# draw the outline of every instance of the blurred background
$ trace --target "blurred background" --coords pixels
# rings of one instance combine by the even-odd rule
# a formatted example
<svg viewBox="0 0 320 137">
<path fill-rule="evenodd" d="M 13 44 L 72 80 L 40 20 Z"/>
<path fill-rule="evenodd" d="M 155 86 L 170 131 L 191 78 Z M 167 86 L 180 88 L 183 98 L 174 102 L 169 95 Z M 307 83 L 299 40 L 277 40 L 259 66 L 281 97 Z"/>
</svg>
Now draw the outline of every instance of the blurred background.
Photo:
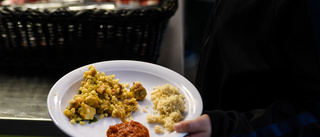
<svg viewBox="0 0 320 137">
<path fill-rule="evenodd" d="M 182 44 L 183 55 L 182 64 L 182 70 L 178 67 L 164 63 L 162 63 L 160 58 L 160 65 L 170 68 L 185 76 L 187 78 L 193 83 L 194 83 L 196 75 L 199 56 L 201 53 L 201 49 L 205 27 L 212 9 L 213 3 L 214 0 L 183 0 L 178 3 L 179 7 L 173 18 L 177 18 L 178 25 L 173 26 L 176 28 L 170 28 L 175 30 L 182 24 L 183 28 L 176 33 L 172 35 L 176 38 L 181 39 L 175 35 L 181 35 L 182 32 L 182 41 L 177 44 Z M 61 6 L 61 0 L 0 0 L 0 5 L 24 5 L 24 7 L 29 7 L 34 8 L 34 3 L 42 3 L 51 2 L 51 5 L 45 5 L 46 7 L 55 8 Z M 118 7 L 125 7 L 124 5 L 142 6 L 158 4 L 160 0 L 81 0 L 79 1 L 94 2 L 112 2 L 116 3 Z M 76 2 L 80 0 L 62 0 L 64 4 L 68 3 Z M 164 44 L 172 44 L 171 39 L 170 41 Z M 109 5 L 104 5 L 109 7 L 107 8 L 115 8 Z M 44 5 L 38 4 L 37 7 L 45 6 Z M 92 8 L 88 6 L 89 7 L 81 7 L 84 8 Z M 73 6 L 74 9 L 79 7 Z M 176 39 L 173 43 L 177 43 Z M 166 58 L 163 62 L 167 62 Z M 181 58 L 176 60 L 181 61 Z M 170 35 L 169 33 L 164 35 Z M 164 40 L 168 41 L 168 39 Z"/>
<path fill-rule="evenodd" d="M 0 129 L 7 129 L 5 130 L 0 130 L 0 137 L 5 136 L 15 136 L 20 135 L 27 136 L 65 136 L 53 123 L 48 115 L 46 105 L 46 101 L 48 93 L 53 84 L 62 76 L 67 73 L 53 73 L 56 68 L 62 66 L 59 65 L 52 69 L 52 64 L 59 64 L 64 61 L 68 65 L 64 57 L 75 57 L 62 49 L 75 44 L 68 45 L 69 40 L 63 39 L 63 32 L 69 32 L 68 34 L 79 32 L 85 27 L 74 24 L 69 25 L 66 31 L 62 31 L 65 26 L 50 22 L 46 27 L 40 23 L 29 22 L 25 24 L 13 21 L 0 24 L 0 124 Z M 186 77 L 190 82 L 195 83 L 199 58 L 201 51 L 205 28 L 212 9 L 214 0 L 179 0 L 178 9 L 170 20 L 165 31 L 158 64 L 169 68 Z M 98 42 L 94 46 L 101 49 L 101 44 L 105 44 L 104 38 L 112 37 L 113 38 L 118 38 L 118 41 L 123 42 L 122 36 L 123 29 L 116 29 L 117 25 L 100 25 L 97 29 Z M 158 4 L 161 0 L 139 0 L 140 2 L 133 0 L 111 0 L 124 8 L 133 8 L 127 6 L 128 2 L 136 1 L 130 5 L 138 7 Z M 14 4 L 19 5 L 24 4 L 25 7 L 34 7 L 33 2 L 40 2 L 36 0 L 0 0 L 0 5 L 9 5 Z M 6 10 L 0 9 L 1 12 L 12 19 L 24 16 L 18 16 L 11 10 Z M 141 51 L 136 52 L 140 55 L 145 55 L 145 49 L 148 40 L 139 43 Z M 133 29 L 134 25 L 130 27 L 125 27 L 130 34 L 137 33 L 133 30 L 148 30 L 146 29 L 138 28 Z M 144 35 L 151 34 L 152 30 L 145 32 L 137 32 L 142 40 L 147 39 Z M 52 8 L 61 6 L 58 0 L 52 0 L 58 2 L 58 4 L 44 5 L 40 4 L 36 6 L 46 6 Z M 51 58 L 51 54 L 54 55 L 61 52 L 60 62 L 56 62 L 55 58 Z M 82 8 L 93 8 L 90 6 L 83 6 L 73 5 L 74 10 L 78 10 Z M 26 17 L 32 18 L 38 15 L 38 12 L 30 12 Z M 44 36 L 48 34 L 42 28 L 48 29 L 55 35 Z M 73 13 L 73 11 L 60 11 L 64 17 L 68 13 Z M 137 59 L 147 59 L 147 61 L 154 62 L 154 60 L 144 56 Z M 39 34 L 40 41 L 35 41 L 35 34 Z M 110 33 L 101 34 L 105 30 L 110 30 Z M 77 38 L 81 34 L 76 34 L 71 38 Z M 83 60 L 79 60 L 79 64 L 82 63 L 88 63 Z M 37 68 L 39 66 L 47 69 L 47 71 Z M 46 58 L 38 58 L 37 54 L 41 55 Z M 92 45 L 95 43 L 84 43 L 84 45 Z M 36 67 L 30 69 L 28 66 L 36 65 Z M 96 0 L 101 2 L 110 1 L 110 0 Z M 115 8 L 107 4 L 108 8 Z M 40 0 L 44 3 L 49 0 Z M 39 54 L 39 51 L 45 52 L 43 54 Z M 52 61 L 47 62 L 46 57 Z M 31 64 L 35 59 L 37 63 Z M 150 40 L 150 43 L 157 43 Z M 11 63 L 8 67 L 6 63 Z M 95 0 L 90 0 L 90 2 L 94 2 Z M 58 48 L 54 47 L 56 43 Z M 45 66 L 41 63 L 47 63 Z M 22 11 L 17 10 L 20 14 Z M 132 55 L 137 55 L 133 52 Z M 45 40 L 41 38 L 48 38 Z M 56 31 L 51 30 L 56 29 Z"/>
</svg>

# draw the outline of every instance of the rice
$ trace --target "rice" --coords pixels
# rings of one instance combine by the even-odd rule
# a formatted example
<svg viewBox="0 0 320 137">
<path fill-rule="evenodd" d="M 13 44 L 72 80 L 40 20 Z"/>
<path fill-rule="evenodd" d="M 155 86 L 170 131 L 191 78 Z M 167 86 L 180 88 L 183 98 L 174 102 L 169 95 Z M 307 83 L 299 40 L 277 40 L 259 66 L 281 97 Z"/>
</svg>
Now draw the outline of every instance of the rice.
<svg viewBox="0 0 320 137">
<path fill-rule="evenodd" d="M 156 91 L 151 92 L 151 99 L 153 104 L 153 108 L 158 114 L 159 115 L 148 114 L 146 120 L 150 123 L 157 123 L 162 125 L 166 130 L 170 132 L 174 130 L 173 128 L 174 124 L 178 122 L 184 118 L 182 114 L 184 113 L 185 105 L 184 95 L 180 94 L 177 88 L 168 84 L 165 85 L 159 86 L 154 90 Z M 155 131 L 156 133 L 159 131 Z"/>
</svg>

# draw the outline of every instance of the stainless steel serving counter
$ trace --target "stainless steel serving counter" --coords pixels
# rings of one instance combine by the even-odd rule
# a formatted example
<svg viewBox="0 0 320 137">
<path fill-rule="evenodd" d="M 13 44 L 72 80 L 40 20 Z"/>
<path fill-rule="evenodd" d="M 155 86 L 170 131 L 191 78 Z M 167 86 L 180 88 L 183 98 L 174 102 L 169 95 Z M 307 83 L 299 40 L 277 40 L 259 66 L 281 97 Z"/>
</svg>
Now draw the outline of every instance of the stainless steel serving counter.
<svg viewBox="0 0 320 137">
<path fill-rule="evenodd" d="M 0 70 L 0 124 L 0 135 L 39 136 L 66 136 L 63 132 L 58 129 L 51 120 L 48 113 L 46 105 L 47 96 L 49 91 L 52 86 L 63 74 L 62 73 L 49 73 L 52 71 L 30 70 L 22 70 L 5 68 Z"/>
<path fill-rule="evenodd" d="M 22 74 L 21 72 L 13 71 L 4 71 L 6 72 L 1 72 L 0 77 L 0 98 L 1 96 L 0 105 L 0 117 L 29 118 L 46 119 L 50 119 L 46 107 L 46 101 L 47 95 L 50 89 L 55 82 L 56 78 L 48 77 L 44 74 L 40 74 L 35 75 L 31 73 L 25 72 L 28 74 Z"/>
</svg>

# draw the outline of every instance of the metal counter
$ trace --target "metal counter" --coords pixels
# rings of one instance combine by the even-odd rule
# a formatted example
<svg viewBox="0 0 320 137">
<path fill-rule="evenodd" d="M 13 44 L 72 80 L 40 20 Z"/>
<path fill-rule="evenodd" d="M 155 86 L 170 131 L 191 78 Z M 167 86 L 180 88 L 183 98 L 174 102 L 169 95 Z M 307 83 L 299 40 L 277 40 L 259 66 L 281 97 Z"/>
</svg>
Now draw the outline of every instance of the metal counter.
<svg viewBox="0 0 320 137">
<path fill-rule="evenodd" d="M 46 71 L 30 69 L 12 69 L 8 68 L 4 69 L 2 68 L 0 71 L 0 125 L 0 135 L 39 136 L 66 136 L 51 120 L 48 113 L 46 105 L 47 96 L 51 88 L 56 81 L 62 76 L 64 72 L 58 72 L 48 73 L 52 71 L 46 70 Z"/>
</svg>

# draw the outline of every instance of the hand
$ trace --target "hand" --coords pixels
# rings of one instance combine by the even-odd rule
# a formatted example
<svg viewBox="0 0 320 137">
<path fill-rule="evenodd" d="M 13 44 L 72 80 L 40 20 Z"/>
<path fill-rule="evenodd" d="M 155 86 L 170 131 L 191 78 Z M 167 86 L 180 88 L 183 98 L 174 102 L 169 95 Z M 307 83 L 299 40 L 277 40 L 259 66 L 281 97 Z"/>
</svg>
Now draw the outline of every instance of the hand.
<svg viewBox="0 0 320 137">
<path fill-rule="evenodd" d="M 174 129 L 178 132 L 183 132 L 190 133 L 186 136 L 189 137 L 210 137 L 211 135 L 211 124 L 210 117 L 206 114 L 203 115 L 193 120 L 182 121 L 177 123 L 174 125 Z"/>
</svg>

